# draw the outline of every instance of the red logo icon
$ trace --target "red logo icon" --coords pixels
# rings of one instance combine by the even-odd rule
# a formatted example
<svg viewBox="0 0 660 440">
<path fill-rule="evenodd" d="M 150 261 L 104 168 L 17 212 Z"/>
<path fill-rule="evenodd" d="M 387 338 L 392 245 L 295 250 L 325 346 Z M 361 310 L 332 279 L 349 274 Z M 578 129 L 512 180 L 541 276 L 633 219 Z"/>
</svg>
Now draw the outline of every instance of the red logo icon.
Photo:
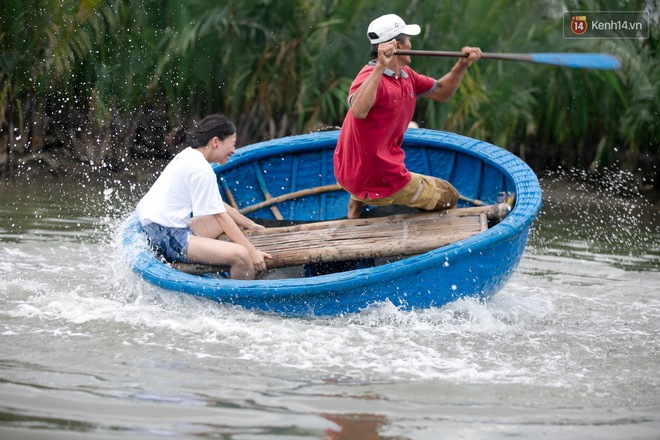
<svg viewBox="0 0 660 440">
<path fill-rule="evenodd" d="M 570 26 L 573 33 L 577 35 L 581 35 L 585 33 L 588 29 L 587 18 L 586 16 L 572 16 Z"/>
</svg>

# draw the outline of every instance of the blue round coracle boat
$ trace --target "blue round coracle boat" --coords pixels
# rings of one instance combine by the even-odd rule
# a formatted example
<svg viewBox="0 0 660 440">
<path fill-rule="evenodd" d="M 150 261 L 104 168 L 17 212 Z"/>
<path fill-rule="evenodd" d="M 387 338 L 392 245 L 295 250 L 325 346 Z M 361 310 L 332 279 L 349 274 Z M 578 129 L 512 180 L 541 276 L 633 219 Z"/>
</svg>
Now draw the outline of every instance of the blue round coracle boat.
<svg viewBox="0 0 660 440">
<path fill-rule="evenodd" d="M 252 309 L 289 316 L 324 316 L 358 312 L 367 306 L 388 301 L 403 309 L 438 307 L 465 296 L 487 299 L 498 291 L 512 275 L 522 257 L 530 227 L 541 207 L 541 191 L 536 175 L 523 161 L 505 150 L 487 143 L 451 133 L 421 129 L 409 129 L 403 139 L 407 166 L 412 171 L 431 175 L 450 181 L 466 199 L 477 199 L 487 204 L 495 204 L 508 194 L 515 194 L 515 205 L 503 220 L 482 232 L 430 251 L 378 265 L 322 275 L 243 281 L 181 272 L 156 257 L 149 247 L 136 219 L 132 217 L 124 233 L 123 241 L 132 269 L 143 279 L 164 289 L 191 294 Z M 348 195 L 341 191 L 310 193 L 289 199 L 285 195 L 334 184 L 333 155 L 339 131 L 287 137 L 240 148 L 225 166 L 214 166 L 224 200 L 240 209 L 257 206 L 274 198 L 284 201 L 252 211 L 247 216 L 255 219 L 315 222 L 345 218 Z M 466 206 L 469 202 L 461 201 L 459 206 Z"/>
</svg>

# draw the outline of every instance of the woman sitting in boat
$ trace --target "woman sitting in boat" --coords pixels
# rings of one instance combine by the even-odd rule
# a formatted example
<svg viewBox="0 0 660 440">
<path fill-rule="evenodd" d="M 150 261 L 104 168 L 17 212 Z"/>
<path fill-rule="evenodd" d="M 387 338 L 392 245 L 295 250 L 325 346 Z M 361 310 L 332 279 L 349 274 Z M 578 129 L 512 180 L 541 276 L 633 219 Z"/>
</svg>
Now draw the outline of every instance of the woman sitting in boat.
<svg viewBox="0 0 660 440">
<path fill-rule="evenodd" d="M 257 271 L 266 270 L 265 258 L 270 258 L 270 254 L 257 250 L 248 240 L 240 229 L 259 229 L 263 228 L 223 202 L 211 163 L 225 164 L 230 156 L 235 153 L 236 127 L 223 115 L 209 115 L 199 122 L 193 130 L 186 131 L 182 128 L 175 129 L 170 135 L 171 142 L 176 145 L 182 144 L 186 146 L 165 168 L 152 187 L 137 205 L 136 212 L 152 247 L 168 261 L 230 266 L 231 279 L 254 279 Z M 217 240 L 224 232 L 233 242 Z"/>
</svg>

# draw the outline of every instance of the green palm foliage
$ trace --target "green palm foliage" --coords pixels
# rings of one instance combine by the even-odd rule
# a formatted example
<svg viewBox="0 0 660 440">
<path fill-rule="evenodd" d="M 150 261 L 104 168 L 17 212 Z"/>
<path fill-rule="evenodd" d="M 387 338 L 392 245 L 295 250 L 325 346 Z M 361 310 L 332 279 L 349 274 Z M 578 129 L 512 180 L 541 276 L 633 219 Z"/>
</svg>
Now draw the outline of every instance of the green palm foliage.
<svg viewBox="0 0 660 440">
<path fill-rule="evenodd" d="M 454 97 L 444 104 L 420 100 L 415 118 L 422 126 L 452 131 L 489 141 L 518 153 L 538 169 L 560 165 L 598 168 L 612 165 L 632 169 L 658 169 L 660 104 L 658 49 L 658 9 L 653 1 L 576 0 L 572 1 L 476 0 L 455 1 L 291 0 L 0 0 L 0 171 L 32 159 L 48 160 L 53 168 L 65 158 L 121 169 L 132 156 L 172 155 L 162 136 L 173 126 L 210 112 L 224 112 L 237 122 L 240 144 L 340 125 L 347 110 L 345 99 L 352 79 L 370 57 L 365 28 L 378 15 L 393 12 L 422 26 L 422 33 L 412 39 L 415 49 L 458 50 L 464 45 L 479 46 L 486 52 L 606 52 L 618 55 L 625 67 L 619 72 L 592 71 L 519 63 L 484 60 L 472 66 Z M 649 11 L 652 22 L 650 39 L 567 40 L 562 37 L 563 10 L 616 10 Z M 417 71 L 439 77 L 451 68 L 455 59 L 415 58 L 412 65 Z"/>
<path fill-rule="evenodd" d="M 208 2 L 192 2 L 177 12 L 188 17 L 180 27 L 172 29 L 167 36 L 166 55 L 152 86 L 163 86 L 176 114 L 200 114 L 221 109 L 237 121 L 244 142 L 267 137 L 276 137 L 307 130 L 320 124 L 326 118 L 334 122 L 339 121 L 345 112 L 336 86 L 342 83 L 347 90 L 346 79 L 337 68 L 355 9 L 345 7 L 348 2 L 306 2 L 295 0 L 263 2 L 232 1 L 209 5 Z M 352 5 L 358 7 L 361 1 L 355 1 Z"/>
</svg>

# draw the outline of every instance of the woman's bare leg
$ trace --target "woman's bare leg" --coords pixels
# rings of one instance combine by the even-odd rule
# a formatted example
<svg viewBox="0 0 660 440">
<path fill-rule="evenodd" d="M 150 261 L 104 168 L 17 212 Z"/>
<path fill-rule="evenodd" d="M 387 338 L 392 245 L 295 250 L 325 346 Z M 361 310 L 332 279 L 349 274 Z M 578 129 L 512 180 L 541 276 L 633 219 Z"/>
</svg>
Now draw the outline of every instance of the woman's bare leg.
<svg viewBox="0 0 660 440">
<path fill-rule="evenodd" d="M 200 237 L 217 238 L 224 233 L 223 229 L 218 222 L 213 216 L 209 215 L 210 216 L 205 216 L 193 217 L 191 223 L 191 228 L 195 235 Z"/>
<path fill-rule="evenodd" d="M 190 236 L 187 248 L 187 258 L 189 262 L 216 265 L 230 265 L 230 278 L 249 280 L 255 278 L 255 270 L 248 251 L 244 246 L 231 242 L 220 241 L 212 238 L 197 236 Z"/>
</svg>

